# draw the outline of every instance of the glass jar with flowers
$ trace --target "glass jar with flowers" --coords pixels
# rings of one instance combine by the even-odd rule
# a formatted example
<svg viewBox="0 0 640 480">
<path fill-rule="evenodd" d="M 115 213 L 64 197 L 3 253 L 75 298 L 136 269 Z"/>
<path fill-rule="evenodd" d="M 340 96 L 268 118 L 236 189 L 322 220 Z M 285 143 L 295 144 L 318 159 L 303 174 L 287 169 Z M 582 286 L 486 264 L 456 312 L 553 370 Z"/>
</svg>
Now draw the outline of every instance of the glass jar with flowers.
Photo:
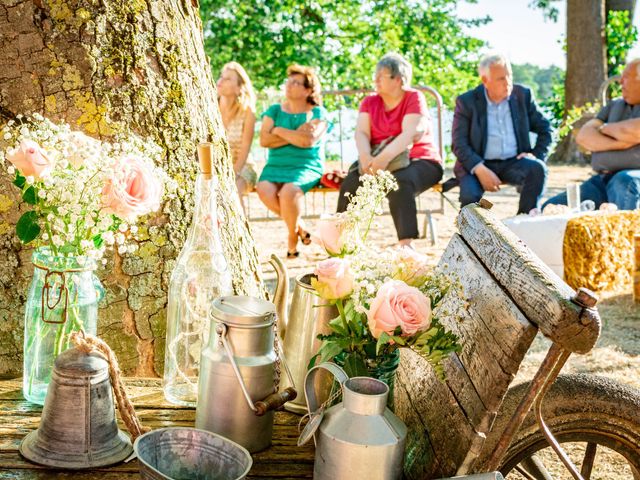
<svg viewBox="0 0 640 480">
<path fill-rule="evenodd" d="M 319 295 L 337 307 L 339 315 L 329 323 L 331 333 L 319 336 L 323 343 L 312 363 L 333 361 L 341 365 L 349 376 L 368 376 L 377 378 L 388 384 L 392 393 L 396 369 L 400 360 L 399 348 L 411 348 L 426 358 L 442 378 L 444 374 L 442 362 L 450 353 L 461 350 L 457 337 L 445 329 L 438 319 L 438 307 L 449 291 L 459 288 L 457 282 L 444 273 L 437 272 L 429 265 L 427 257 L 408 247 L 380 250 L 367 245 L 366 239 L 375 214 L 379 213 L 383 198 L 396 185 L 393 176 L 383 171 L 374 176 L 363 175 L 363 184 L 352 199 L 346 212 L 322 219 L 318 229 L 318 236 L 330 257 L 318 263 L 312 285 Z"/>
<path fill-rule="evenodd" d="M 32 117 L 17 116 L 2 128 L 2 141 L 8 145 L 4 154 L 13 183 L 21 192 L 23 213 L 16 224 L 16 234 L 23 244 L 35 247 L 32 254 L 34 274 L 28 293 L 25 311 L 23 390 L 26 400 L 43 405 L 55 357 L 68 348 L 70 332 L 81 330 L 96 334 L 98 303 L 103 296 L 103 289 L 94 272 L 107 247 L 115 246 L 121 255 L 135 249 L 135 245 L 127 244 L 126 235 L 137 230 L 133 223 L 139 217 L 158 209 L 163 195 L 165 173 L 154 166 L 153 159 L 158 157 L 160 149 L 156 146 L 132 136 L 113 144 L 98 141 L 79 132 L 71 131 L 69 126 L 55 124 L 35 113 Z"/>
</svg>

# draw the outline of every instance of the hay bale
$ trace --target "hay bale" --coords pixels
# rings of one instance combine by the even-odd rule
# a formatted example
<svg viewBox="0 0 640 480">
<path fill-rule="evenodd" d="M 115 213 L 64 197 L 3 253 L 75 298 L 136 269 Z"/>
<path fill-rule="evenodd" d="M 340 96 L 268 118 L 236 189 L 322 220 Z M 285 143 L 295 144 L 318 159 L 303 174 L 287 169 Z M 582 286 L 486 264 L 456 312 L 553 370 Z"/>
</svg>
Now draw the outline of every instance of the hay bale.
<svg viewBox="0 0 640 480">
<path fill-rule="evenodd" d="M 632 287 L 634 268 L 634 235 L 640 234 L 640 210 L 609 213 L 602 212 L 571 219 L 567 224 L 563 244 L 564 277 L 567 284 L 574 288 L 585 287 L 595 291 L 629 291 Z"/>
</svg>

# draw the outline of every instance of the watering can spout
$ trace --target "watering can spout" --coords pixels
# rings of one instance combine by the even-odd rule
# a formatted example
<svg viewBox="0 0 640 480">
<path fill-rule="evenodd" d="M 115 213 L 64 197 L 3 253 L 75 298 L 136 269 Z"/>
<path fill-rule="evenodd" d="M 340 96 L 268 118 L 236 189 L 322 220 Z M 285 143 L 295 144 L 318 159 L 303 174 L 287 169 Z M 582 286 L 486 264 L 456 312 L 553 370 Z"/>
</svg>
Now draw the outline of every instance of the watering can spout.
<svg viewBox="0 0 640 480">
<path fill-rule="evenodd" d="M 289 284 L 288 273 L 286 268 L 281 259 L 277 255 L 272 254 L 269 261 L 273 267 L 276 273 L 277 281 L 275 290 L 272 301 L 275 305 L 278 318 L 277 322 L 278 332 L 281 338 L 284 338 L 286 331 L 286 326 L 288 321 L 287 314 Z"/>
</svg>

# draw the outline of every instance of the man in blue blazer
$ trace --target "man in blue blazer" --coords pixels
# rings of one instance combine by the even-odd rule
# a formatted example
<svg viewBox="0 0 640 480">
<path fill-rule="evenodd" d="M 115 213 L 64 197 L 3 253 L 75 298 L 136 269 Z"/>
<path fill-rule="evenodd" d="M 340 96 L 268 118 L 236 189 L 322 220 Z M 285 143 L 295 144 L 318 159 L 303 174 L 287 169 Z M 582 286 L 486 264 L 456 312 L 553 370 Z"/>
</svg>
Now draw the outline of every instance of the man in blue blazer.
<svg viewBox="0 0 640 480">
<path fill-rule="evenodd" d="M 546 184 L 547 171 L 545 160 L 551 140 L 551 125 L 538 108 L 529 89 L 520 85 L 513 85 L 510 62 L 502 55 L 490 55 L 481 61 L 479 67 L 482 85 L 457 97 L 452 130 L 452 149 L 457 159 L 454 172 L 460 184 L 460 206 L 479 201 L 485 191 L 497 192 L 503 183 L 516 185 L 521 192 L 518 213 L 526 213 L 538 207 Z M 535 146 L 530 146 L 529 131 L 537 134 Z"/>
</svg>

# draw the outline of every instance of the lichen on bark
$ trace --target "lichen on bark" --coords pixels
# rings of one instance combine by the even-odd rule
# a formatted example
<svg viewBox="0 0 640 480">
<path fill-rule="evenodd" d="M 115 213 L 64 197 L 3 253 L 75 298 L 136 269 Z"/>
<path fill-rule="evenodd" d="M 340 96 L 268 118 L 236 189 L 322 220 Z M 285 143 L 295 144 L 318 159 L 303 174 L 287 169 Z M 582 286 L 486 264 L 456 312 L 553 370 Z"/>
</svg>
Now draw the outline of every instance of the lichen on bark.
<svg viewBox="0 0 640 480">
<path fill-rule="evenodd" d="M 219 213 L 222 224 L 221 237 L 232 273 L 236 294 L 262 295 L 263 291 L 256 251 L 234 188 L 228 148 L 224 139 L 210 67 L 203 48 L 201 24 L 197 7 L 178 0 L 9 0 L 0 5 L 0 106 L 5 114 L 39 112 L 54 121 L 63 121 L 95 137 L 108 140 L 115 134 L 130 132 L 152 139 L 163 148 L 162 166 L 178 183 L 177 197 L 165 204 L 160 214 L 148 218 L 135 236 L 140 250 L 123 258 L 111 256 L 99 273 L 107 292 L 100 312 L 99 333 L 116 351 L 126 374 L 155 375 L 162 371 L 168 283 L 174 261 L 184 242 L 191 217 L 196 164 L 194 154 L 198 142 L 208 139 L 216 145 L 215 173 L 219 178 Z M 15 239 L 13 226 L 23 209 L 6 174 L 0 174 L 0 286 L 0 374 L 19 374 L 21 366 L 23 304 L 31 275 L 30 252 Z"/>
</svg>

